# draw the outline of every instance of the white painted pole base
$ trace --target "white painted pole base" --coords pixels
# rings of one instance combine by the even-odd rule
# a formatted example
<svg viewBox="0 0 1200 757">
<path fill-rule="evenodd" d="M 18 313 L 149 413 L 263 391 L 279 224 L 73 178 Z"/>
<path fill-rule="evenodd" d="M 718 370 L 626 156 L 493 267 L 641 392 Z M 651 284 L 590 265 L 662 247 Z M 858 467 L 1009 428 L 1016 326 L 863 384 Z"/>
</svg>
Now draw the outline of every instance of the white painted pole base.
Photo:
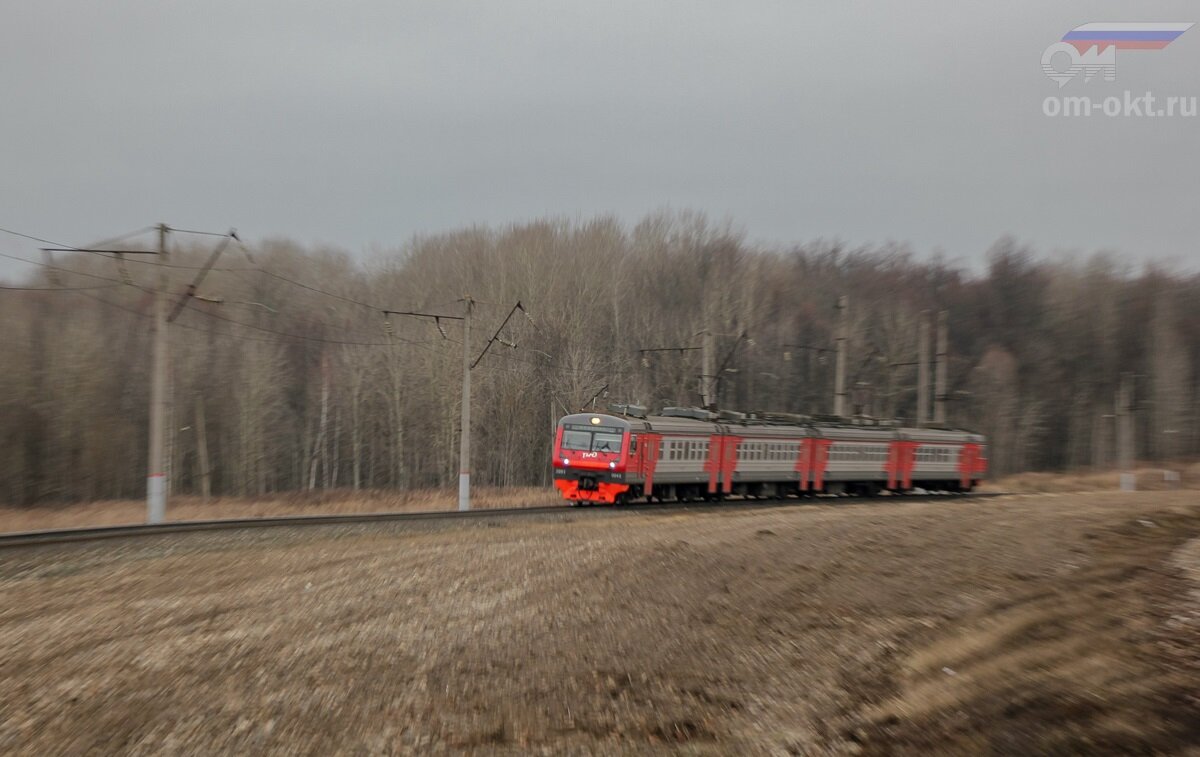
<svg viewBox="0 0 1200 757">
<path fill-rule="evenodd" d="M 459 481 L 458 502 L 458 511 L 466 511 L 470 510 L 470 477 L 469 473 L 460 473 Z"/>
<path fill-rule="evenodd" d="M 1120 487 L 1121 491 L 1135 491 L 1136 487 L 1136 478 L 1134 473 L 1120 473 Z"/>
<path fill-rule="evenodd" d="M 151 524 L 163 523 L 165 517 L 165 474 L 151 474 L 147 479 L 147 522 Z"/>
</svg>

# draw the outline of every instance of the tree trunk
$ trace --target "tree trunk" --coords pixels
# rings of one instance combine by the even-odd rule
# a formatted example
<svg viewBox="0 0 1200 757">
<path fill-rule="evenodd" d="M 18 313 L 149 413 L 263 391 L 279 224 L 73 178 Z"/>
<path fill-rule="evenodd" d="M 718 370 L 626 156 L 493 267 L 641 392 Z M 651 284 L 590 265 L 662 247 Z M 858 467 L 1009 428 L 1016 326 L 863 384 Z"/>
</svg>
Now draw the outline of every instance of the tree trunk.
<svg viewBox="0 0 1200 757">
<path fill-rule="evenodd" d="M 194 421 L 196 428 L 197 449 L 199 462 L 202 498 L 205 503 L 209 502 L 211 495 L 211 471 L 209 453 L 207 442 L 207 433 L 203 395 L 197 394 L 195 398 L 195 417 Z"/>
</svg>

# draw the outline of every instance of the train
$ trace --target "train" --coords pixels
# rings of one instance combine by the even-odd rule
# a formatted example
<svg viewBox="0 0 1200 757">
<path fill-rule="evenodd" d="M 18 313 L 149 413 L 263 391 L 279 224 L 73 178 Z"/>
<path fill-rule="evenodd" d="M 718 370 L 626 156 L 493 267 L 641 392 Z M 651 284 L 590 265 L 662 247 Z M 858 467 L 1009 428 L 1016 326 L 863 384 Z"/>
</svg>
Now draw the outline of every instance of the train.
<svg viewBox="0 0 1200 757">
<path fill-rule="evenodd" d="M 901 494 L 915 490 L 968 493 L 980 484 L 987 472 L 986 439 L 980 434 L 952 428 L 904 428 L 897 423 L 863 418 L 806 417 L 786 414 L 715 412 L 699 408 L 665 408 L 656 416 L 623 405 L 608 411 L 566 415 L 557 422 L 553 447 L 554 485 L 571 504 L 621 504 L 639 501 L 684 501 L 717 500 L 727 497 L 762 498 L 832 494 L 871 496 L 885 492 Z"/>
</svg>

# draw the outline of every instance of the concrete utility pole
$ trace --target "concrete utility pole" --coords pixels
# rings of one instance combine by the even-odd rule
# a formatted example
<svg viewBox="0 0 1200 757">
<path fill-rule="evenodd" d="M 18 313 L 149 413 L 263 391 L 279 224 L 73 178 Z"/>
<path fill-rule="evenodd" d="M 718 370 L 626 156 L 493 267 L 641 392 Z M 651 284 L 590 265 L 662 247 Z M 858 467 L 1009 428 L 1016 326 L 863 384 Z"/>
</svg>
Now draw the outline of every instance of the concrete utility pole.
<svg viewBox="0 0 1200 757">
<path fill-rule="evenodd" d="M 837 307 L 839 312 L 836 342 L 836 354 L 834 412 L 834 416 L 845 416 L 845 410 L 846 392 L 845 388 L 848 329 L 848 296 L 843 295 L 838 298 Z"/>
<path fill-rule="evenodd" d="M 918 332 L 918 376 L 917 389 L 918 393 L 917 412 L 917 427 L 924 427 L 929 421 L 929 389 L 930 334 L 929 311 L 921 311 Z"/>
<path fill-rule="evenodd" d="M 702 331 L 702 373 L 700 379 L 701 383 L 700 390 L 702 403 L 707 410 L 716 410 L 716 400 L 714 388 L 715 382 L 715 364 L 714 336 L 709 328 Z"/>
<path fill-rule="evenodd" d="M 935 374 L 935 396 L 934 425 L 946 425 L 946 413 L 948 357 L 948 310 L 942 310 L 938 312 L 937 327 L 936 365 Z"/>
<path fill-rule="evenodd" d="M 1133 392 L 1131 373 L 1122 373 L 1116 406 L 1118 462 L 1120 470 L 1120 490 L 1133 492 L 1136 488 L 1136 479 L 1133 469 L 1134 445 L 1134 433 L 1132 412 L 1133 406 L 1132 398 Z"/>
<path fill-rule="evenodd" d="M 458 509 L 462 511 L 470 510 L 470 427 L 471 391 L 471 358 L 470 333 L 473 308 L 473 299 L 467 295 L 464 299 L 465 305 L 465 313 L 463 323 L 463 377 L 460 440 L 460 463 Z"/>
<path fill-rule="evenodd" d="M 225 237 L 169 315 L 168 236 L 171 229 L 162 223 L 94 245 L 100 247 L 153 230 L 158 230 L 158 251 L 127 249 L 61 248 L 41 248 L 45 254 L 56 251 L 89 252 L 113 256 L 125 285 L 135 286 L 124 261 L 125 254 L 151 254 L 157 257 L 158 285 L 154 293 L 154 319 L 149 416 L 149 441 L 147 473 L 147 522 L 154 524 L 164 521 L 170 484 L 174 434 L 167 434 L 167 429 L 176 427 L 171 411 L 173 406 L 168 379 L 169 347 L 168 326 L 180 313 L 190 298 L 197 295 L 197 288 L 231 240 L 239 240 L 234 229 L 224 234 L 200 231 L 178 230 L 184 233 L 201 234 Z M 201 414 L 198 433 L 200 447 L 205 447 L 204 422 Z M 209 493 L 209 482 L 205 473 L 205 494 Z M 203 459 L 200 466 L 207 472 L 208 461 Z M 205 448 L 200 454 L 207 457 Z"/>
<path fill-rule="evenodd" d="M 382 311 L 386 330 L 390 338 L 395 336 L 389 317 L 395 315 L 434 320 L 434 324 L 443 338 L 448 338 L 442 326 L 442 321 L 463 321 L 463 373 L 462 400 L 460 416 L 460 464 L 458 510 L 465 511 L 470 509 L 470 444 L 471 372 L 475 364 L 481 360 L 487 349 L 472 363 L 470 355 L 470 331 L 474 302 L 470 296 L 464 296 L 461 301 L 465 304 L 465 312 L 463 316 L 453 316 L 427 312 L 386 310 Z M 501 329 L 518 309 L 524 310 L 519 301 L 501 325 Z M 488 348 L 499 335 L 499 328 L 495 337 L 488 343 Z M 400 470 L 397 462 L 397 475 Z"/>
<path fill-rule="evenodd" d="M 153 524 L 161 522 L 165 519 L 168 484 L 165 469 L 165 450 L 167 406 L 168 339 L 167 302 L 168 292 L 167 261 L 167 244 L 168 226 L 160 223 L 158 259 L 159 281 L 155 296 L 155 330 L 150 408 L 150 424 L 147 487 L 147 522 Z"/>
</svg>

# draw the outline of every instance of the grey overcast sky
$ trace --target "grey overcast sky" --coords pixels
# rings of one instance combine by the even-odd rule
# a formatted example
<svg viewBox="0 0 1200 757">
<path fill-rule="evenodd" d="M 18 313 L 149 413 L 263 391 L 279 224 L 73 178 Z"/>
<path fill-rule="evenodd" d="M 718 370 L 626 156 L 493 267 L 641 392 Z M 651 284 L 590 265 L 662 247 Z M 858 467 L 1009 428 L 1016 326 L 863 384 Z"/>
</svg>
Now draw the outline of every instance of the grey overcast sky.
<svg viewBox="0 0 1200 757">
<path fill-rule="evenodd" d="M 854 244 L 906 241 L 922 256 L 936 250 L 973 264 L 998 237 L 1008 233 L 1044 252 L 1111 250 L 1137 263 L 1154 257 L 1194 270 L 1200 262 L 1199 118 L 1049 118 L 1042 113 L 1046 96 L 1123 94 L 1200 97 L 1200 26 L 1160 51 L 1119 51 L 1116 83 L 1074 81 L 1061 90 L 1040 71 L 1042 51 L 1075 26 L 1091 22 L 1200 22 L 1200 9 L 1188 2 L 991 3 L 931 2 L 670 1 L 526 2 L 239 0 L 6 1 L 0 30 L 0 142 L 3 146 L 0 225 L 75 245 L 154 222 L 219 230 L 235 226 L 252 239 L 281 235 L 359 252 L 474 223 L 501 225 L 549 215 L 576 218 L 611 212 L 628 222 L 662 207 L 701 210 L 739 225 L 751 240 L 773 243 L 835 238 Z M 0 252 L 27 255 L 37 246 L 0 234 Z M 6 261 L 0 275 L 16 276 L 26 268 Z"/>
</svg>

